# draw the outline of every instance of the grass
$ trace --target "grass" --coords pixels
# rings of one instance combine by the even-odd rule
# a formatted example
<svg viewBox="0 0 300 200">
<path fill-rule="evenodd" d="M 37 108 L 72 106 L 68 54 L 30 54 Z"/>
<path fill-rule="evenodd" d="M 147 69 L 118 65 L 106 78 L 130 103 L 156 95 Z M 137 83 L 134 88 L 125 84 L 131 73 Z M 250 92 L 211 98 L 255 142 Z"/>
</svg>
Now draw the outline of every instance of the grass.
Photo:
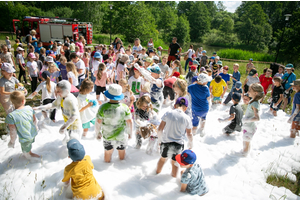
<svg viewBox="0 0 300 200">
<path fill-rule="evenodd" d="M 300 190 L 300 172 L 299 172 L 296 174 L 297 180 L 298 181 L 294 182 L 287 178 L 287 176 L 278 176 L 273 174 L 268 176 L 266 182 L 269 184 L 274 185 L 272 186 L 283 187 L 288 188 L 290 191 L 299 196 Z"/>
</svg>

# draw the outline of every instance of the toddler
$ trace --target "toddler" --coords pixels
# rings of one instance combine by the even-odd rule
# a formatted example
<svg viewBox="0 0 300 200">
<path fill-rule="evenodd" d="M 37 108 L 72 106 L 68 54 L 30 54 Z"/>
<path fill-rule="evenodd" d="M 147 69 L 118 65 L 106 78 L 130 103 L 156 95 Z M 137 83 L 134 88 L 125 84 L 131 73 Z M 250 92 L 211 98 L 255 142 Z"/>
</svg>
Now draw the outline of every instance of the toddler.
<svg viewBox="0 0 300 200">
<path fill-rule="evenodd" d="M 29 77 L 29 78 L 31 82 L 31 91 L 35 91 L 35 90 L 37 87 L 38 71 L 37 62 L 35 61 L 36 57 L 34 53 L 29 53 L 27 59 L 28 59 L 27 66 Z"/>
<path fill-rule="evenodd" d="M 211 81 L 210 86 L 210 91 L 212 100 L 212 104 L 216 104 L 217 103 L 221 104 L 222 98 L 223 98 L 225 93 L 227 89 L 227 85 L 225 81 L 219 75 L 215 77 L 214 80 Z"/>
</svg>

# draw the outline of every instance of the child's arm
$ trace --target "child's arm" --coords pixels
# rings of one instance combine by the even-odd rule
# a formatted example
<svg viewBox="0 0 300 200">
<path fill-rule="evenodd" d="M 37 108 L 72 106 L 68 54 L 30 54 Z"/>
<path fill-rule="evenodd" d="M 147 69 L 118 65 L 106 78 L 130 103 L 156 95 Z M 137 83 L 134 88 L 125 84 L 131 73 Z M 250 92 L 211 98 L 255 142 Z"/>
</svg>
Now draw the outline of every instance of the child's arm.
<svg viewBox="0 0 300 200">
<path fill-rule="evenodd" d="M 191 129 L 186 129 L 187 137 L 189 141 L 188 142 L 188 149 L 192 149 L 193 147 L 193 135 Z"/>
<path fill-rule="evenodd" d="M 300 111 L 300 104 L 296 104 L 296 108 L 293 113 L 291 117 L 289 118 L 288 123 L 292 123 L 292 122 L 297 115 Z"/>
<path fill-rule="evenodd" d="M 38 93 L 36 91 L 34 92 L 25 98 L 27 99 L 31 99 Z"/>
<path fill-rule="evenodd" d="M 211 84 L 209 88 L 210 96 L 211 98 L 212 96 L 212 88 Z"/>
<path fill-rule="evenodd" d="M 6 92 L 4 87 L 0 87 L 0 94 L 3 95 L 10 95 L 12 93 L 10 92 Z"/>
<path fill-rule="evenodd" d="M 79 112 L 82 112 L 88 108 L 92 106 L 93 106 L 93 102 L 89 102 L 88 104 L 80 109 Z"/>
<path fill-rule="evenodd" d="M 180 192 L 185 192 L 187 187 L 187 184 L 185 184 L 181 183 L 181 187 Z"/>
<path fill-rule="evenodd" d="M 135 100 L 135 95 L 134 97 L 133 93 L 131 93 L 130 102 L 129 108 L 131 109 Z"/>
<path fill-rule="evenodd" d="M 132 127 L 133 124 L 132 119 L 128 119 L 127 121 L 126 119 L 126 123 L 129 129 L 128 139 L 129 137 L 129 140 L 132 136 L 133 130 L 133 125 Z"/>
<path fill-rule="evenodd" d="M 72 78 L 68 78 L 69 81 L 72 86 L 73 82 Z"/>
<path fill-rule="evenodd" d="M 8 124 L 10 133 L 10 138 L 11 138 L 8 144 L 9 149 L 10 148 L 14 148 L 15 143 L 17 136 L 17 130 L 15 125 L 13 124 Z"/>
<path fill-rule="evenodd" d="M 166 124 L 166 122 L 165 121 L 161 121 L 160 125 L 159 125 L 157 134 L 158 136 L 158 140 L 161 141 L 162 133 Z"/>
<path fill-rule="evenodd" d="M 226 92 L 228 87 L 227 84 L 226 85 L 221 96 L 221 98 L 223 98 Z"/>
<path fill-rule="evenodd" d="M 223 118 L 218 118 L 218 120 L 220 123 L 223 122 L 230 121 L 234 119 L 235 117 L 235 113 L 232 113 L 229 117 L 222 119 Z"/>
<path fill-rule="evenodd" d="M 48 104 L 36 107 L 33 107 L 33 110 L 37 111 L 40 110 L 47 110 L 55 107 L 56 106 L 52 103 L 50 103 Z"/>
<path fill-rule="evenodd" d="M 245 118 L 244 117 L 243 122 L 253 122 L 261 120 L 260 119 L 257 108 L 256 108 L 253 106 L 251 106 L 251 107 L 254 112 L 254 117 L 252 118 Z"/>
<path fill-rule="evenodd" d="M 280 98 L 279 99 L 274 106 L 276 106 L 276 107 L 280 104 L 284 97 L 283 94 L 280 94 Z"/>
<path fill-rule="evenodd" d="M 95 125 L 95 133 L 96 139 L 100 140 L 102 137 L 100 130 L 101 130 L 101 126 L 102 120 L 101 119 L 97 119 Z"/>
<path fill-rule="evenodd" d="M 78 117 L 79 116 L 73 115 L 65 122 L 65 124 L 59 129 L 59 133 L 62 134 L 64 134 L 66 130 Z"/>
</svg>

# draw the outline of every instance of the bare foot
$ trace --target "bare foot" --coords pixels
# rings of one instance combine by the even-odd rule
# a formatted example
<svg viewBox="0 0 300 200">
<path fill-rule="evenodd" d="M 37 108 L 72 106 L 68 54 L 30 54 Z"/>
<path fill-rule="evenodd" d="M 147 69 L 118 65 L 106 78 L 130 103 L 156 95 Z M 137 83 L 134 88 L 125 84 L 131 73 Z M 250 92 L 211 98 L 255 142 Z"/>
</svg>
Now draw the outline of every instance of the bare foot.
<svg viewBox="0 0 300 200">
<path fill-rule="evenodd" d="M 51 120 L 55 123 L 57 121 L 55 120 Z"/>
<path fill-rule="evenodd" d="M 39 158 L 40 156 L 34 153 L 32 153 L 31 151 L 29 152 L 30 156 Z"/>
</svg>

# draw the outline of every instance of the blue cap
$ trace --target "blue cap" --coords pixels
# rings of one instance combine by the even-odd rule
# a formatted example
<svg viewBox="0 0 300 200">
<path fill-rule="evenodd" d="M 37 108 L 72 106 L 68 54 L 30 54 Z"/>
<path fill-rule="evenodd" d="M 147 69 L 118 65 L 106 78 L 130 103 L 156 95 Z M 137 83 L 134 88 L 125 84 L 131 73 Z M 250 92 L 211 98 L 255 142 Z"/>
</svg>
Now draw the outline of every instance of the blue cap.
<svg viewBox="0 0 300 200">
<path fill-rule="evenodd" d="M 215 57 L 213 56 L 209 59 L 215 59 Z"/>
<path fill-rule="evenodd" d="M 155 52 L 151 49 L 149 49 L 148 52 L 150 53 Z"/>
<path fill-rule="evenodd" d="M 67 143 L 68 153 L 70 158 L 74 161 L 78 161 L 83 159 L 85 155 L 85 151 L 83 145 L 81 144 L 80 143 L 77 139 L 72 139 Z"/>
<path fill-rule="evenodd" d="M 190 150 L 186 150 L 181 153 L 183 154 L 179 154 L 175 156 L 176 161 L 181 165 L 185 165 L 194 164 L 197 158 L 195 153 L 192 151 Z"/>
<path fill-rule="evenodd" d="M 290 63 L 286 65 L 286 69 L 290 69 L 293 68 L 293 64 L 290 64 Z"/>
<path fill-rule="evenodd" d="M 187 107 L 188 107 L 188 100 L 184 97 L 179 97 L 176 101 L 175 105 L 183 105 Z"/>
<path fill-rule="evenodd" d="M 95 52 L 94 56 L 92 57 L 97 58 L 101 58 L 102 57 L 100 53 L 99 52 Z"/>
<path fill-rule="evenodd" d="M 239 81 L 238 81 L 235 83 L 235 87 L 240 89 L 242 85 L 243 84 Z"/>
<path fill-rule="evenodd" d="M 253 61 L 253 59 L 251 58 L 248 60 Z"/>
<path fill-rule="evenodd" d="M 153 73 L 160 74 L 161 72 L 161 70 L 159 66 L 157 65 L 153 65 L 149 67 L 148 66 L 147 70 Z"/>
<path fill-rule="evenodd" d="M 207 53 L 206 50 L 203 50 L 202 53 Z"/>
<path fill-rule="evenodd" d="M 232 99 L 238 102 L 240 101 L 241 97 L 242 96 L 238 93 L 234 93 L 232 96 Z"/>
<path fill-rule="evenodd" d="M 193 84 L 196 80 L 197 81 L 198 76 L 194 76 L 193 78 L 192 76 L 192 82 Z"/>
</svg>

